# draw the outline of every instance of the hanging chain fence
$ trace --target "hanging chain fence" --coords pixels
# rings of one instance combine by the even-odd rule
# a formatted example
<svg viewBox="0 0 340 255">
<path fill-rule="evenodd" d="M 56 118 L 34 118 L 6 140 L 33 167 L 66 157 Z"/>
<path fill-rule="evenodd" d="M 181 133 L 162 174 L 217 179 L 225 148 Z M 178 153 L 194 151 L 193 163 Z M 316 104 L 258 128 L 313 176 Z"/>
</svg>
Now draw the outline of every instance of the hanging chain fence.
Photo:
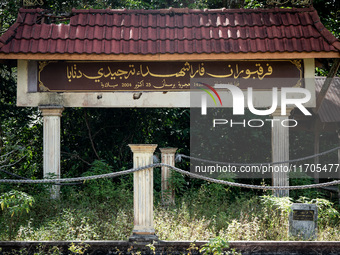
<svg viewBox="0 0 340 255">
<path fill-rule="evenodd" d="M 11 173 L 0 168 L 0 172 L 1 171 L 16 177 L 20 179 L 0 179 L 0 183 L 21 184 L 50 184 L 57 185 L 66 184 L 72 182 L 85 182 L 87 181 L 105 178 L 113 178 L 124 175 L 140 171 L 151 168 L 158 167 L 166 167 L 184 175 L 194 178 L 203 180 L 214 183 L 235 187 L 254 189 L 263 190 L 295 190 L 315 188 L 319 188 L 323 187 L 336 185 L 340 184 L 340 180 L 336 180 L 328 182 L 322 183 L 304 185 L 294 186 L 275 186 L 255 185 L 239 183 L 217 179 L 200 175 L 195 173 L 190 172 L 168 164 L 162 163 L 155 163 L 149 165 L 111 173 L 105 174 L 82 177 L 71 178 L 49 179 L 44 179 L 34 180 L 19 176 Z M 320 156 L 325 155 L 340 149 L 340 146 L 335 148 L 316 154 L 310 156 L 304 157 L 297 159 L 277 162 L 265 163 L 238 163 L 218 162 L 192 157 L 182 154 L 176 154 L 176 160 L 179 161 L 183 158 L 204 162 L 214 163 L 218 163 L 236 165 L 260 165 L 269 164 L 273 165 L 278 164 L 283 164 L 295 162 L 313 158 Z"/>
</svg>

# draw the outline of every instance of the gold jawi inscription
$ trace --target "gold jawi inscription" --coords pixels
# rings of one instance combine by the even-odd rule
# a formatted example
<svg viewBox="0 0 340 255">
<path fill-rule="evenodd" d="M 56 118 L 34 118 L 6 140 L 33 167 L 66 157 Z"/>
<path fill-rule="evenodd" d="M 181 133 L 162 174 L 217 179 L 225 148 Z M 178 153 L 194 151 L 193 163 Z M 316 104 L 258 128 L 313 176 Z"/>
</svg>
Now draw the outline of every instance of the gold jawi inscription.
<svg viewBox="0 0 340 255">
<path fill-rule="evenodd" d="M 304 221 L 313 221 L 314 219 L 314 211 L 312 210 L 293 210 L 293 220 Z"/>
<path fill-rule="evenodd" d="M 287 87 L 303 87 L 302 81 L 303 75 L 303 71 L 302 60 L 289 60 L 269 61 L 221 61 L 199 62 L 73 62 L 61 61 L 39 62 L 38 69 L 38 92 L 107 91 L 181 91 L 190 89 L 193 86 L 202 86 L 198 83 L 191 84 L 191 79 L 207 78 L 212 80 L 213 84 L 226 82 L 235 84 L 243 90 L 250 86 L 259 89 L 270 89 L 274 85 L 269 82 L 270 78 L 291 78 L 292 80 Z"/>
</svg>

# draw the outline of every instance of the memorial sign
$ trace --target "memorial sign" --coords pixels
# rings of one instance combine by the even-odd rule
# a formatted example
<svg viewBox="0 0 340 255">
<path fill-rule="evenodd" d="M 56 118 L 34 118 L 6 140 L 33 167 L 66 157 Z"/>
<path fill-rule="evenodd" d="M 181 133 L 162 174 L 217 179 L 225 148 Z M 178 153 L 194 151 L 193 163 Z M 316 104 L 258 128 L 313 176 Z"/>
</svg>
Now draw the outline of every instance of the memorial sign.
<svg viewBox="0 0 340 255">
<path fill-rule="evenodd" d="M 303 87 L 302 81 L 303 75 L 303 60 L 267 60 L 265 61 L 216 61 L 194 62 L 81 62 L 55 61 L 40 61 L 38 64 L 38 92 L 75 92 L 98 91 L 181 91 L 190 89 L 190 80 L 196 78 L 207 78 L 214 79 L 214 82 L 219 83 L 226 79 L 230 80 L 241 89 L 245 89 L 250 86 L 259 90 L 270 90 L 274 85 L 270 82 L 263 82 L 271 80 L 268 78 L 277 78 L 275 79 L 290 77 L 291 83 L 283 85 L 286 87 Z M 280 88 L 280 84 L 275 84 L 276 87 Z"/>
<path fill-rule="evenodd" d="M 314 210 L 293 210 L 293 220 L 306 221 L 313 221 L 314 219 Z"/>
<path fill-rule="evenodd" d="M 289 232 L 291 236 L 300 237 L 305 240 L 314 239 L 316 238 L 317 226 L 317 206 L 314 204 L 310 204 L 294 203 L 291 207 L 291 211 L 289 217 Z"/>
</svg>

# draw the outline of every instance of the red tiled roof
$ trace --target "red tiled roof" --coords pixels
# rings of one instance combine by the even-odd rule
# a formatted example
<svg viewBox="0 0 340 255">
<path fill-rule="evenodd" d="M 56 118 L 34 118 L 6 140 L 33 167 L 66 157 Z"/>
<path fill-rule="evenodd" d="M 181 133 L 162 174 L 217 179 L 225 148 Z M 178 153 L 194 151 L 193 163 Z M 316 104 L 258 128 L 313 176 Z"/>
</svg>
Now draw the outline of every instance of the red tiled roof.
<svg viewBox="0 0 340 255">
<path fill-rule="evenodd" d="M 126 54 L 207 53 L 247 53 L 284 52 L 340 52 L 340 43 L 321 23 L 316 10 L 312 8 L 304 9 L 237 9 L 205 10 L 173 9 L 163 10 L 72 10 L 69 24 L 46 24 L 42 21 L 47 20 L 48 13 L 41 9 L 20 9 L 17 21 L 5 34 L 0 37 L 0 53 L 57 53 L 118 54 Z"/>
</svg>

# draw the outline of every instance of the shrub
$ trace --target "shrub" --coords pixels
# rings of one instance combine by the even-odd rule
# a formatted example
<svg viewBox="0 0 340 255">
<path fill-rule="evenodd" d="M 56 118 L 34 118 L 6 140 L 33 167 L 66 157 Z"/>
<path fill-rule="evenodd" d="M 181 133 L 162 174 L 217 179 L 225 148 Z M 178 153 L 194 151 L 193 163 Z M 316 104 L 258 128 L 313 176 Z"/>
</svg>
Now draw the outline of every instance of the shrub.
<svg viewBox="0 0 340 255">
<path fill-rule="evenodd" d="M 0 203 L 3 213 L 2 217 L 9 219 L 3 222 L 8 222 L 8 235 L 9 239 L 12 239 L 15 231 L 17 229 L 20 219 L 24 212 L 28 214 L 34 202 L 34 198 L 31 196 L 23 192 L 15 190 L 7 192 L 0 196 Z"/>
</svg>

